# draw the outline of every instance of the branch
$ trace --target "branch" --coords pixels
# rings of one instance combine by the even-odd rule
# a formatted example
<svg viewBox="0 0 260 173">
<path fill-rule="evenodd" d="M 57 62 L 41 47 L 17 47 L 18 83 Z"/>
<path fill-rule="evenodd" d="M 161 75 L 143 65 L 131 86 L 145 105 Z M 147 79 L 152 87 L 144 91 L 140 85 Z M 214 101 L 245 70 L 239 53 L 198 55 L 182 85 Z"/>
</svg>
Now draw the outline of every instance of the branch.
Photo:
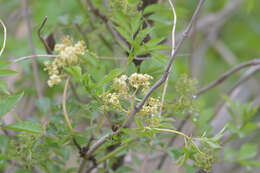
<svg viewBox="0 0 260 173">
<path fill-rule="evenodd" d="M 31 51 L 31 54 L 34 55 L 35 55 L 35 49 L 32 37 L 32 34 L 31 23 L 28 12 L 27 0 L 23 0 L 23 10 L 24 16 L 26 23 L 28 31 L 28 38 Z M 32 65 L 34 77 L 35 85 L 37 90 L 37 94 L 39 98 L 41 98 L 43 97 L 43 93 L 41 87 L 41 85 L 39 77 L 38 67 L 35 59 L 32 59 Z"/>
<path fill-rule="evenodd" d="M 171 56 L 173 56 L 175 49 L 175 32 L 176 28 L 177 18 L 176 12 L 173 4 L 171 0 L 169 0 L 170 5 L 172 9 L 174 19 L 172 31 L 172 45 Z M 167 77 L 164 87 L 162 96 L 160 109 L 159 116 L 161 116 L 163 109 L 164 102 L 166 93 L 167 92 L 168 82 L 170 74 L 171 69 L 170 67 L 169 74 L 168 73 Z"/>
<path fill-rule="evenodd" d="M 49 57 L 54 58 L 58 56 L 59 55 L 46 55 L 42 54 L 44 55 L 38 54 L 40 55 L 33 55 L 22 57 L 19 58 L 13 61 L 13 63 L 17 63 L 28 59 L 33 59 L 37 57 Z"/>
<path fill-rule="evenodd" d="M 45 17 L 40 27 L 40 29 L 39 27 L 37 34 L 38 32 L 38 36 L 42 42 L 48 54 L 52 54 L 52 52 L 50 48 L 44 38 L 42 37 L 41 32 L 42 29 L 47 21 L 48 17 L 46 15 Z"/>
<path fill-rule="evenodd" d="M 127 44 L 126 40 L 125 40 L 119 35 L 117 31 L 114 30 L 112 25 L 109 21 L 106 16 L 101 13 L 93 4 L 91 0 L 87 0 L 88 3 L 91 10 L 94 14 L 96 16 L 102 19 L 104 23 L 105 23 L 108 30 L 116 40 L 117 42 L 121 42 L 125 44 L 126 46 Z"/>
<path fill-rule="evenodd" d="M 66 107 L 67 90 L 69 83 L 70 79 L 70 75 L 69 75 L 66 80 L 63 94 L 62 101 L 63 112 L 65 121 L 71 133 L 73 134 L 73 132 L 74 132 L 70 121 L 69 118 Z"/>
<path fill-rule="evenodd" d="M 7 30 L 3 21 L 0 19 L 0 23 L 3 27 L 4 31 L 4 37 L 3 44 L 2 48 L 0 52 L 0 56 L 1 56 L 5 48 L 7 36 Z"/>
<path fill-rule="evenodd" d="M 183 43 L 188 37 L 190 33 L 193 23 L 197 17 L 205 1 L 206 0 L 200 0 L 190 22 L 184 32 L 181 38 L 176 47 L 176 49 L 169 62 L 165 69 L 164 73 L 158 81 L 153 85 L 145 96 L 142 100 L 134 109 L 122 125 L 121 128 L 126 127 L 131 120 L 132 120 L 135 115 L 142 107 L 150 96 L 154 90 L 161 86 L 165 81 L 169 73 L 170 67 L 171 69 L 172 64 L 176 57 Z M 107 139 L 113 135 L 116 134 L 120 133 L 120 129 L 115 132 L 111 132 L 102 137 L 94 144 L 93 145 L 87 153 L 84 161 L 83 162 L 91 155 L 95 152 L 95 150 L 99 148 L 102 144 L 104 144 Z"/>
<path fill-rule="evenodd" d="M 260 59 L 257 59 L 253 60 L 246 62 L 240 64 L 234 67 L 233 68 L 222 75 L 215 81 L 204 87 L 198 91 L 197 95 L 200 95 L 209 90 L 215 87 L 220 84 L 230 76 L 234 73 L 244 68 L 251 66 L 259 65 L 260 63 Z"/>
</svg>

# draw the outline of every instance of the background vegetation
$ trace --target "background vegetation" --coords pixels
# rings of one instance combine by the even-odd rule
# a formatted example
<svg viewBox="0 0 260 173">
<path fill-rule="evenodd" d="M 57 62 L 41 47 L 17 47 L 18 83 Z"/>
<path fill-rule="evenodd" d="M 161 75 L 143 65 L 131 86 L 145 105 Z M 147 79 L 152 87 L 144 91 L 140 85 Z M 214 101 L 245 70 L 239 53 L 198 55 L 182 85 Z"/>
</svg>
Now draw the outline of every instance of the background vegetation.
<svg viewBox="0 0 260 173">
<path fill-rule="evenodd" d="M 2 21 L 0 34 L 1 48 L 4 43 L 5 26 L 7 33 L 6 46 L 0 57 L 0 115 L 1 121 L 0 144 L 0 172 L 13 172 L 17 173 L 32 172 L 46 172 L 50 173 L 69 172 L 152 172 L 156 173 L 167 172 L 210 172 L 214 173 L 223 172 L 259 172 L 259 111 L 260 97 L 259 93 L 260 47 L 260 1 L 254 0 L 174 0 L 173 2 L 177 17 L 174 17 L 169 1 L 165 0 L 26 0 L 0 0 L 0 17 Z M 48 81 L 51 77 L 50 70 L 46 70 L 46 62 L 66 56 L 74 58 L 72 63 L 65 62 L 58 69 L 61 81 L 51 87 Z M 147 74 L 153 78 L 148 77 L 145 84 L 133 85 L 139 79 L 130 79 L 134 73 Z M 71 47 L 72 51 L 66 51 L 64 56 L 58 48 L 57 44 Z M 75 44 L 84 42 L 85 46 L 79 46 L 83 53 L 72 48 Z M 122 75 L 127 75 L 128 79 L 126 83 L 117 83 Z M 73 44 L 64 42 L 65 36 L 73 40 Z M 176 26 L 175 37 L 172 37 L 172 27 Z M 168 86 L 164 102 L 164 86 Z M 174 60 L 171 69 L 168 63 L 170 59 Z M 126 92 L 121 88 L 126 84 Z M 174 19 L 178 19 L 176 25 L 174 25 Z"/>
</svg>

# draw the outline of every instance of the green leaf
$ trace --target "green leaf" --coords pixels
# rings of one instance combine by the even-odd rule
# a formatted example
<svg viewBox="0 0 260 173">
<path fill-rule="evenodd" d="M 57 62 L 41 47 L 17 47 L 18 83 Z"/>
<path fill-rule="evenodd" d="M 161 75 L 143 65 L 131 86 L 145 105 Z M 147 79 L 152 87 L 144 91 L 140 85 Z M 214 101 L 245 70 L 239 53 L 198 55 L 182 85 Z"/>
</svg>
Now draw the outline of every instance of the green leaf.
<svg viewBox="0 0 260 173">
<path fill-rule="evenodd" d="M 0 69 L 0 77 L 11 76 L 9 75 L 17 74 L 17 72 L 9 69 Z"/>
<path fill-rule="evenodd" d="M 128 22 L 130 20 L 120 11 L 116 11 L 114 17 L 112 18 L 113 22 L 117 23 L 121 27 L 127 32 L 130 32 L 130 26 Z"/>
<path fill-rule="evenodd" d="M 143 41 L 148 34 L 151 33 L 154 28 L 150 27 L 148 27 L 138 32 L 138 35 L 137 33 L 134 43 L 135 41 L 136 46 L 139 46 Z"/>
<path fill-rule="evenodd" d="M 137 127 L 141 129 L 145 128 L 144 127 L 142 120 L 138 117 L 135 118 L 135 119 Z"/>
<path fill-rule="evenodd" d="M 253 123 L 250 122 L 246 124 L 240 129 L 240 137 L 244 137 L 248 135 L 252 132 L 256 130 L 258 127 L 259 129 L 259 126 Z"/>
<path fill-rule="evenodd" d="M 131 21 L 130 26 L 131 24 L 132 33 L 134 34 L 138 31 L 141 26 L 142 22 L 142 15 L 140 14 L 136 15 Z"/>
<path fill-rule="evenodd" d="M 0 89 L 2 89 L 4 93 L 8 94 L 9 96 L 10 94 L 8 90 L 8 86 L 6 82 L 1 80 L 0 81 Z"/>
<path fill-rule="evenodd" d="M 119 26 L 115 26 L 114 28 L 119 32 L 121 36 L 125 38 L 128 42 L 132 42 L 132 38 L 130 33 L 129 33 L 121 27 Z"/>
<path fill-rule="evenodd" d="M 204 141 L 212 148 L 214 149 L 218 149 L 222 147 L 216 142 L 211 141 L 209 140 Z"/>
<path fill-rule="evenodd" d="M 252 166 L 260 168 L 260 161 L 256 160 L 248 160 L 247 163 Z"/>
<path fill-rule="evenodd" d="M 31 133 L 42 134 L 42 131 L 41 124 L 36 122 L 24 121 L 25 122 L 20 122 L 9 125 L 2 127 L 5 129 L 18 131 L 23 132 L 27 132 Z"/>
<path fill-rule="evenodd" d="M 239 152 L 237 160 L 245 160 L 250 159 L 256 156 L 257 152 L 258 152 L 257 147 L 257 145 L 255 144 L 244 144 L 241 148 Z"/>
<path fill-rule="evenodd" d="M 66 71 L 74 77 L 75 77 L 76 80 L 79 81 L 81 80 L 82 73 L 81 72 L 81 67 L 79 66 L 73 66 L 65 68 Z"/>
<path fill-rule="evenodd" d="M 168 8 L 160 4 L 152 4 L 154 5 L 150 5 L 145 8 L 143 14 L 147 14 L 155 12 L 159 12 L 162 11 L 162 12 L 170 9 L 168 9 Z"/>
<path fill-rule="evenodd" d="M 104 77 L 105 78 L 93 87 L 99 87 L 108 82 L 112 80 L 118 76 L 123 72 L 123 70 L 119 68 L 115 68 L 117 69 L 112 70 L 109 74 Z"/>
<path fill-rule="evenodd" d="M 133 169 L 131 167 L 125 166 L 120 167 L 117 171 L 119 173 L 132 172 L 133 172 Z"/>
<path fill-rule="evenodd" d="M 10 111 L 20 100 L 23 96 L 24 93 L 23 92 L 20 94 L 9 96 L 3 100 L 0 101 L 0 117 L 4 115 Z"/>
<path fill-rule="evenodd" d="M 3 60 L 0 60 L 0 68 L 4 68 L 9 66 L 11 63 L 11 62 Z"/>
<path fill-rule="evenodd" d="M 237 152 L 231 148 L 230 147 L 226 147 L 225 149 L 224 156 L 224 160 L 227 161 L 232 162 L 236 161 L 236 160 L 238 156 L 238 152 Z"/>
<path fill-rule="evenodd" d="M 90 52 L 86 52 L 85 55 L 82 55 L 78 54 L 77 56 L 85 62 L 86 64 L 96 66 L 97 64 L 97 62 L 96 62 L 98 58 L 97 57 L 96 55 Z"/>
</svg>

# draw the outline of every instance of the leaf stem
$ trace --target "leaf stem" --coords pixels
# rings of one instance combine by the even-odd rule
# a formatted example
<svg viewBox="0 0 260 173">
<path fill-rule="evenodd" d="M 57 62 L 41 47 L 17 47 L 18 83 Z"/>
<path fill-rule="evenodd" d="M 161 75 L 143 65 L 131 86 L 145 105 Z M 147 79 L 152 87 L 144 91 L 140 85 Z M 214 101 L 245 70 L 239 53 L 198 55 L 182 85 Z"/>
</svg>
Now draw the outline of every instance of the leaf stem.
<svg viewBox="0 0 260 173">
<path fill-rule="evenodd" d="M 200 150 L 196 143 L 194 142 L 192 138 L 183 133 L 182 132 L 171 129 L 154 128 L 147 127 L 145 127 L 145 129 L 152 130 L 154 130 L 162 132 L 167 132 L 177 134 L 183 136 L 185 139 L 186 140 L 190 142 L 191 142 L 191 143 L 197 150 L 200 154 L 203 154 Z"/>
<path fill-rule="evenodd" d="M 73 134 L 74 131 L 73 130 L 69 117 L 67 112 L 66 105 L 67 91 L 70 79 L 71 76 L 69 75 L 66 80 L 66 81 L 63 94 L 62 102 L 63 112 L 65 120 L 65 121 L 67 125 L 70 130 L 71 133 Z"/>
</svg>

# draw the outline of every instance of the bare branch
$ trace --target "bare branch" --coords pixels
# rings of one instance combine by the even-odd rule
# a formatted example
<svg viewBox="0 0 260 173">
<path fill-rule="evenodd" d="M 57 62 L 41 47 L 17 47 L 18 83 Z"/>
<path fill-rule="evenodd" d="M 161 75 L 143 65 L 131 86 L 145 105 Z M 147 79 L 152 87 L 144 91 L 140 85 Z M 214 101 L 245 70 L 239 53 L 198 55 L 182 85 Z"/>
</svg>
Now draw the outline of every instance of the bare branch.
<svg viewBox="0 0 260 173">
<path fill-rule="evenodd" d="M 172 31 L 172 45 L 171 56 L 173 56 L 175 48 L 175 32 L 176 28 L 177 18 L 176 12 L 173 4 L 171 0 L 169 0 L 170 5 L 172 9 L 174 19 Z M 169 74 L 168 73 L 167 77 L 164 87 L 162 96 L 160 109 L 159 116 L 161 116 L 163 109 L 164 102 L 166 93 L 167 92 L 168 82 L 171 70 L 171 69 L 170 67 Z"/>
<path fill-rule="evenodd" d="M 31 23 L 28 12 L 28 5 L 27 0 L 23 0 L 23 9 L 24 17 L 25 19 L 28 32 L 28 38 L 31 51 L 31 54 L 34 55 L 35 55 L 35 49 L 32 37 L 32 32 Z M 43 94 L 39 77 L 38 67 L 35 59 L 33 57 L 32 61 L 32 65 L 34 77 L 35 85 L 37 90 L 37 94 L 39 98 L 42 98 L 43 96 Z"/>
<path fill-rule="evenodd" d="M 1 56 L 5 48 L 7 36 L 7 30 L 5 25 L 3 21 L 0 19 L 0 22 L 4 30 L 4 35 L 3 44 L 2 48 L 0 52 L 0 56 Z"/>
<path fill-rule="evenodd" d="M 48 17 L 46 15 L 41 25 L 40 24 L 40 29 L 39 27 L 37 34 L 38 32 L 38 36 L 42 42 L 48 54 L 52 54 L 52 51 L 45 40 L 42 36 L 41 34 L 41 30 L 42 30 L 44 26 L 47 21 Z"/>
<path fill-rule="evenodd" d="M 244 68 L 251 66 L 259 65 L 260 63 L 260 59 L 256 59 L 254 60 L 253 60 L 246 62 L 240 64 L 234 67 L 233 68 L 222 75 L 215 81 L 204 87 L 198 91 L 197 95 L 199 95 L 215 87 L 220 84 L 230 76 L 234 73 Z"/>
<path fill-rule="evenodd" d="M 22 57 L 19 58 L 13 61 L 13 63 L 17 63 L 22 61 L 25 60 L 29 59 L 33 59 L 37 57 L 49 57 L 54 58 L 58 56 L 59 55 L 44 55 L 40 54 L 38 55 L 33 55 Z"/>
</svg>

